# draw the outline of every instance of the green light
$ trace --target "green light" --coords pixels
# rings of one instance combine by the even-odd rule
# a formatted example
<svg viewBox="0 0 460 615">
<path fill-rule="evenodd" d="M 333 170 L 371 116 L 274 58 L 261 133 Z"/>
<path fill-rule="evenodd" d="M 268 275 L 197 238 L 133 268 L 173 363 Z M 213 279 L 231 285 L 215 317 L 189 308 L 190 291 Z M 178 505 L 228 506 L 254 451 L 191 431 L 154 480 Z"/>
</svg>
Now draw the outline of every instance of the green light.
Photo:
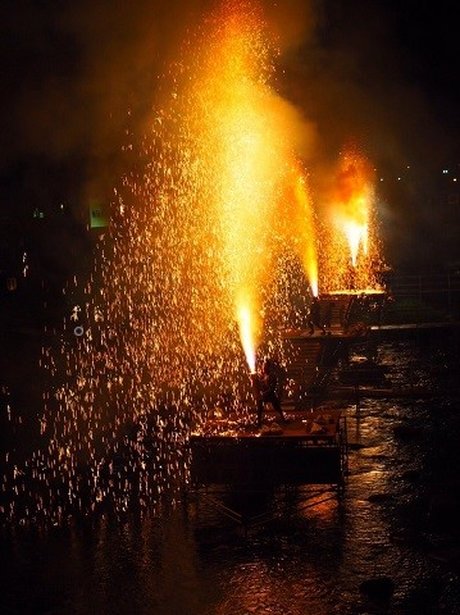
<svg viewBox="0 0 460 615">
<path fill-rule="evenodd" d="M 106 210 L 102 203 L 93 201 L 89 203 L 90 228 L 103 228 L 108 226 L 108 218 Z"/>
</svg>

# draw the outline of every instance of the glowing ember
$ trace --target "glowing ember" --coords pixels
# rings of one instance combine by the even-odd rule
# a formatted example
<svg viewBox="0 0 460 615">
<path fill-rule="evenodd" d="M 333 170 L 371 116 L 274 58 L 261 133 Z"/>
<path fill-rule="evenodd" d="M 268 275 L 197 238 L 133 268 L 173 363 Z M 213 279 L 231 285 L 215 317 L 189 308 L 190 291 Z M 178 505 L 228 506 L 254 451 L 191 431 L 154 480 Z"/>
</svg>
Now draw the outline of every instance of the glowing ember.
<svg viewBox="0 0 460 615">
<path fill-rule="evenodd" d="M 382 289 L 362 288 L 364 289 L 347 289 L 333 290 L 328 292 L 327 294 L 332 296 L 335 295 L 340 295 L 353 296 L 366 295 L 370 296 L 373 295 L 377 296 L 382 295 L 386 292 Z"/>
</svg>

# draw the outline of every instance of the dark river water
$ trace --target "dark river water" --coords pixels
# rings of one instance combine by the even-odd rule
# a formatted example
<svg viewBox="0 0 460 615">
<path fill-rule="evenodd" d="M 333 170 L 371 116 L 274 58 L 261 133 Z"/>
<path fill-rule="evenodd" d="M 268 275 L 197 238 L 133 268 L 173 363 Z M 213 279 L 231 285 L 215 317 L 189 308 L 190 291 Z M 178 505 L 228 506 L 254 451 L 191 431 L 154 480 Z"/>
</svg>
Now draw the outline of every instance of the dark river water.
<svg viewBox="0 0 460 615">
<path fill-rule="evenodd" d="M 379 398 L 362 396 L 360 404 L 333 402 L 346 412 L 350 442 L 349 471 L 341 500 L 333 493 L 317 493 L 312 485 L 291 494 L 276 491 L 256 496 L 272 504 L 279 501 L 279 515 L 263 524 L 244 530 L 205 501 L 191 494 L 188 503 L 159 511 L 129 512 L 118 520 L 104 515 L 49 529 L 4 527 L 1 537 L 0 613 L 74 614 L 237 615 L 310 615 L 382 613 L 460 615 L 460 543 L 458 494 L 460 485 L 460 375 L 457 343 L 449 335 L 379 341 L 373 356 L 385 378 L 386 388 L 393 387 L 394 394 Z M 359 590 L 364 581 L 381 576 L 392 580 L 392 597 L 377 599 Z"/>
</svg>

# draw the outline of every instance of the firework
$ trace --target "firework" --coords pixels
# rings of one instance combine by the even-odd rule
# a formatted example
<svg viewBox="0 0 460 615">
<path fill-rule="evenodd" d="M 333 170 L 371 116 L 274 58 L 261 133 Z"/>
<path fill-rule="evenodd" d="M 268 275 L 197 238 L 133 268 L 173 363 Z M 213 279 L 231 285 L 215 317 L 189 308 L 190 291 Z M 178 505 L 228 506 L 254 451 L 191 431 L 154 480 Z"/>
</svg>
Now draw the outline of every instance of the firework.
<svg viewBox="0 0 460 615">
<path fill-rule="evenodd" d="M 368 159 L 354 148 L 350 148 L 341 155 L 335 172 L 330 183 L 331 185 L 327 199 L 329 203 L 327 217 L 322 230 L 324 241 L 326 258 L 322 261 L 323 288 L 328 291 L 347 290 L 356 291 L 381 288 L 377 278 L 377 273 L 381 265 L 381 261 L 375 215 L 375 182 L 374 171 Z"/>
<path fill-rule="evenodd" d="M 226 2 L 208 17 L 178 53 L 181 59 L 163 77 L 161 102 L 153 109 L 146 134 L 128 133 L 126 152 L 129 169 L 114 190 L 110 227 L 100 243 L 94 270 L 88 280 L 73 280 L 65 290 L 70 306 L 62 344 L 43 348 L 42 361 L 55 386 L 44 393 L 44 409 L 39 418 L 40 443 L 27 459 L 9 459 L 9 470 L 3 477 L 2 491 L 22 494 L 0 510 L 7 519 L 60 522 L 72 511 L 88 512 L 107 505 L 122 513 L 135 503 L 142 506 L 160 501 L 163 493 L 174 494 L 189 479 L 188 437 L 218 408 L 237 413 L 241 421 L 255 411 L 248 371 L 255 372 L 257 352 L 263 350 L 285 362 L 280 330 L 303 316 L 305 309 L 294 297 L 305 299 L 307 280 L 312 294 L 316 295 L 325 254 L 330 263 L 321 277 L 323 288 L 347 287 L 345 271 L 352 269 L 356 284 L 370 284 L 368 272 L 376 251 L 369 208 L 374 195 L 364 160 L 348 156 L 341 161 L 332 202 L 340 231 L 323 234 L 322 260 L 318 263 L 318 228 L 306 172 L 297 158 L 291 109 L 277 94 L 273 83 L 277 51 L 258 4 L 244 0 Z"/>
</svg>

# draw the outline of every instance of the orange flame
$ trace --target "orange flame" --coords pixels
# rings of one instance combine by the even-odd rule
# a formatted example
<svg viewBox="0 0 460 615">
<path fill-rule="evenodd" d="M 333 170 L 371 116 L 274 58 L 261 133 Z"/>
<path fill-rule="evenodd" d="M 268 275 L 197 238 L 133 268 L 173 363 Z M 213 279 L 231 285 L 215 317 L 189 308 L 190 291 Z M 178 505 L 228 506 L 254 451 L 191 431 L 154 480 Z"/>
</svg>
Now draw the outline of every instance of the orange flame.
<svg viewBox="0 0 460 615">
<path fill-rule="evenodd" d="M 247 363 L 251 373 L 255 373 L 256 369 L 256 347 L 255 349 L 256 330 L 257 326 L 254 317 L 254 313 L 249 304 L 249 302 L 242 299 L 237 308 L 237 318 L 239 326 L 240 339 L 245 355 Z"/>
<path fill-rule="evenodd" d="M 328 196 L 330 204 L 330 224 L 324 227 L 323 232 L 325 237 L 326 253 L 322 258 L 321 266 L 323 290 L 380 288 L 377 278 L 378 270 L 382 265 L 376 231 L 375 204 L 375 180 L 374 171 L 366 157 L 354 148 L 349 148 L 340 157 Z"/>
<path fill-rule="evenodd" d="M 227 0 L 214 15 L 206 42 L 206 50 L 195 87 L 199 111 L 196 116 L 196 130 L 202 143 L 203 157 L 207 161 L 208 187 L 219 236 L 219 245 L 222 270 L 222 286 L 228 294 L 229 304 L 234 306 L 234 317 L 239 325 L 242 344 L 251 369 L 259 331 L 258 314 L 260 314 L 265 290 L 273 273 L 273 227 L 281 191 L 285 184 L 288 164 L 292 156 L 293 121 L 287 104 L 283 103 L 271 87 L 275 50 L 271 47 L 261 9 L 258 4 L 244 0 Z"/>
<path fill-rule="evenodd" d="M 336 222 L 346 238 L 353 268 L 357 266 L 360 250 L 367 255 L 370 211 L 373 199 L 373 186 L 370 168 L 366 160 L 357 154 L 352 153 L 343 157 L 337 178 L 336 211 Z"/>
<path fill-rule="evenodd" d="M 359 223 L 351 219 L 342 219 L 342 228 L 347 240 L 351 258 L 352 266 L 356 268 L 360 246 L 365 254 L 367 254 L 368 238 L 368 223 Z"/>
</svg>

